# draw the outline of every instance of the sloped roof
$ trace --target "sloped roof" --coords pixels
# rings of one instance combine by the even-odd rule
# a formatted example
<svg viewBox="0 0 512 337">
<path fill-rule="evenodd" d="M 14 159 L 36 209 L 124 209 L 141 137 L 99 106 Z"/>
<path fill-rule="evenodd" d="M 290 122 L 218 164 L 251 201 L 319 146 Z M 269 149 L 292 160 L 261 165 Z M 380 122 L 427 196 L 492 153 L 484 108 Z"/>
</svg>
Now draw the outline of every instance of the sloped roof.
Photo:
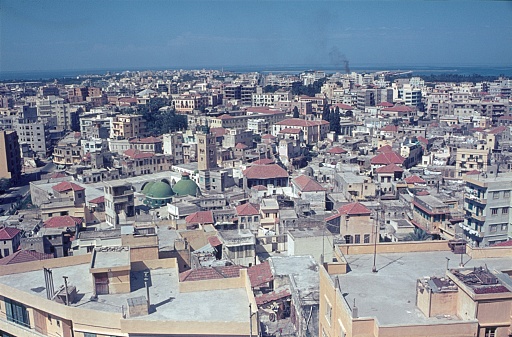
<svg viewBox="0 0 512 337">
<path fill-rule="evenodd" d="M 185 220 L 187 224 L 212 224 L 214 223 L 213 216 L 213 212 L 211 211 L 199 211 L 188 215 L 185 219 Z"/>
<path fill-rule="evenodd" d="M 238 216 L 257 215 L 259 214 L 258 206 L 254 205 L 250 203 L 246 203 L 241 205 L 236 206 L 236 212 Z"/>
<path fill-rule="evenodd" d="M 139 144 L 147 144 L 162 143 L 162 139 L 161 138 L 150 136 L 152 137 L 140 138 L 134 138 L 129 141 L 130 143 Z"/>
<path fill-rule="evenodd" d="M 7 227 L 0 229 L 0 240 L 10 240 L 12 239 L 21 232 L 19 229 L 12 227 Z"/>
<path fill-rule="evenodd" d="M 223 120 L 228 119 L 232 119 L 233 117 L 228 114 L 224 114 L 216 118 Z"/>
<path fill-rule="evenodd" d="M 423 179 L 418 176 L 414 175 L 413 175 L 404 179 L 405 182 L 409 184 L 426 184 L 426 183 Z"/>
<path fill-rule="evenodd" d="M 382 109 L 382 111 L 403 112 L 412 112 L 413 110 L 413 109 L 407 106 L 403 105 L 397 105 L 395 106 Z"/>
<path fill-rule="evenodd" d="M 353 110 L 355 109 L 351 106 L 346 104 L 340 103 L 338 103 L 334 106 L 337 107 L 340 109 L 345 110 Z"/>
<path fill-rule="evenodd" d="M 105 202 L 105 198 L 104 196 L 100 196 L 100 197 L 95 198 L 91 200 L 89 200 L 89 203 L 100 204 Z"/>
<path fill-rule="evenodd" d="M 83 219 L 82 218 L 66 215 L 64 216 L 55 216 L 45 221 L 43 227 L 48 228 L 65 228 L 67 227 L 72 228 L 76 226 L 77 225 L 81 225 L 83 221 Z"/>
<path fill-rule="evenodd" d="M 305 127 L 312 126 L 316 126 L 325 124 L 329 124 L 329 122 L 322 120 L 307 120 L 296 118 L 291 118 L 283 120 L 277 123 L 275 123 L 275 125 L 294 126 Z"/>
<path fill-rule="evenodd" d="M 236 265 L 231 266 L 215 267 L 207 268 L 193 269 L 183 272 L 179 274 L 180 282 L 193 281 L 207 280 L 218 279 L 239 277 L 240 271 L 244 267 Z"/>
<path fill-rule="evenodd" d="M 389 124 L 385 126 L 380 129 L 380 131 L 393 132 L 398 132 L 398 126 L 390 124 Z"/>
<path fill-rule="evenodd" d="M 382 102 L 378 104 L 379 106 L 386 107 L 393 107 L 394 105 L 392 103 L 388 102 Z"/>
<path fill-rule="evenodd" d="M 262 185 L 254 185 L 256 186 L 253 186 L 250 188 L 258 191 L 263 191 L 267 190 L 267 187 Z"/>
<path fill-rule="evenodd" d="M 276 138 L 278 137 L 276 137 L 271 134 L 266 134 L 264 135 L 260 138 L 265 139 L 269 139 L 271 140 Z"/>
<path fill-rule="evenodd" d="M 248 268 L 248 275 L 250 279 L 252 288 L 257 287 L 267 283 L 273 280 L 274 278 L 268 261 L 258 264 L 252 266 Z"/>
<path fill-rule="evenodd" d="M 288 289 L 282 289 L 282 290 L 265 293 L 254 297 L 257 305 L 263 305 L 280 299 L 285 298 L 292 295 Z"/>
<path fill-rule="evenodd" d="M 280 129 L 279 133 L 286 134 L 298 134 L 302 132 L 302 130 L 297 128 L 285 128 L 281 130 Z"/>
<path fill-rule="evenodd" d="M 37 261 L 54 258 L 53 254 L 49 254 L 41 253 L 31 250 L 20 250 L 4 258 L 0 259 L 0 265 L 8 265 L 27 262 Z"/>
<path fill-rule="evenodd" d="M 241 149 L 243 150 L 248 148 L 248 146 L 242 143 L 237 143 L 235 146 L 236 149 Z"/>
<path fill-rule="evenodd" d="M 140 159 L 153 157 L 155 156 L 153 153 L 149 152 L 143 152 L 139 150 L 135 149 L 129 149 L 124 152 L 124 155 L 129 157 L 133 159 Z"/>
<path fill-rule="evenodd" d="M 395 164 L 390 164 L 376 169 L 376 173 L 391 173 L 400 172 L 404 172 L 404 170 L 400 167 Z"/>
<path fill-rule="evenodd" d="M 464 174 L 469 175 L 479 175 L 481 172 L 475 169 L 475 170 L 470 171 Z"/>
<path fill-rule="evenodd" d="M 512 245 L 512 240 L 507 240 L 509 241 L 506 241 L 498 243 L 492 245 L 492 247 L 511 247 Z"/>
<path fill-rule="evenodd" d="M 263 159 L 259 159 L 253 162 L 252 163 L 252 164 L 257 165 L 264 165 L 273 164 L 276 162 L 272 159 L 268 158 L 261 158 Z"/>
<path fill-rule="evenodd" d="M 332 154 L 342 154 L 347 153 L 347 151 L 341 147 L 339 146 L 335 146 L 328 150 L 327 153 Z"/>
<path fill-rule="evenodd" d="M 398 164 L 402 165 L 405 160 L 402 156 L 394 152 L 385 152 L 379 154 L 372 158 L 370 162 L 371 164 L 382 165 L 394 164 Z"/>
<path fill-rule="evenodd" d="M 310 192 L 323 191 L 327 191 L 325 190 L 327 189 L 322 186 L 315 180 L 305 175 L 300 175 L 292 180 L 293 183 L 303 192 Z"/>
<path fill-rule="evenodd" d="M 254 165 L 250 167 L 243 171 L 244 176 L 249 179 L 259 179 L 282 178 L 288 178 L 288 173 L 283 168 L 276 164 L 271 164 L 267 165 Z"/>
<path fill-rule="evenodd" d="M 72 182 L 62 182 L 54 186 L 52 186 L 52 189 L 58 192 L 62 192 L 71 190 L 76 191 L 80 191 L 85 190 L 85 188 L 79 185 Z"/>
<path fill-rule="evenodd" d="M 378 149 L 377 150 L 378 153 L 382 153 L 393 152 L 393 150 L 391 146 L 390 145 L 387 145 L 383 146 Z"/>
<path fill-rule="evenodd" d="M 207 239 L 209 243 L 212 247 L 216 247 L 222 245 L 222 243 L 218 237 L 216 236 L 210 236 L 212 237 L 208 237 L 208 239 Z"/>
<path fill-rule="evenodd" d="M 355 203 L 351 203 L 344 205 L 338 209 L 339 214 L 354 215 L 369 215 L 372 213 L 371 212 L 367 207 L 362 204 L 358 202 L 353 202 Z"/>
</svg>

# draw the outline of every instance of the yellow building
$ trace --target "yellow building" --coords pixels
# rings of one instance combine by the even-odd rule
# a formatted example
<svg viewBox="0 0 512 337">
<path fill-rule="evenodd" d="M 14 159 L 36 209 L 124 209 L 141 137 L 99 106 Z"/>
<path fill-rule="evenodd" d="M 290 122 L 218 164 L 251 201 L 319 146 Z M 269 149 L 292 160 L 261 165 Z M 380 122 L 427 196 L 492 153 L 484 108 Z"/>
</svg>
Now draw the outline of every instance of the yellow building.
<svg viewBox="0 0 512 337">
<path fill-rule="evenodd" d="M 4 266 L 0 270 L 0 336 L 34 337 L 51 336 L 75 337 L 178 336 L 258 336 L 257 309 L 246 270 L 241 270 L 238 277 L 231 278 L 180 282 L 176 259 L 133 261 L 130 247 L 97 247 L 91 254 Z M 49 267 L 50 272 L 42 270 Z M 64 283 L 66 279 L 67 293 Z"/>
<path fill-rule="evenodd" d="M 404 243 L 381 243 L 377 245 L 374 265 L 373 245 L 344 245 L 336 247 L 335 253 L 337 262 L 325 264 L 320 270 L 319 336 L 337 337 L 362 336 L 416 336 L 501 337 L 510 336 L 512 319 L 512 247 L 471 249 L 467 246 L 467 255 L 462 256 L 464 267 L 459 267 L 461 258 L 450 251 L 446 241 Z M 375 265 L 376 272 L 371 271 Z"/>
<path fill-rule="evenodd" d="M 11 179 L 12 183 L 16 183 L 20 179 L 21 175 L 21 169 L 20 146 L 19 146 L 17 133 L 14 131 L 0 131 L 0 178 Z"/>
<path fill-rule="evenodd" d="M 117 115 L 112 123 L 112 137 L 114 138 L 129 139 L 135 137 L 144 136 L 146 132 L 146 122 L 142 116 L 143 115 Z"/>
</svg>

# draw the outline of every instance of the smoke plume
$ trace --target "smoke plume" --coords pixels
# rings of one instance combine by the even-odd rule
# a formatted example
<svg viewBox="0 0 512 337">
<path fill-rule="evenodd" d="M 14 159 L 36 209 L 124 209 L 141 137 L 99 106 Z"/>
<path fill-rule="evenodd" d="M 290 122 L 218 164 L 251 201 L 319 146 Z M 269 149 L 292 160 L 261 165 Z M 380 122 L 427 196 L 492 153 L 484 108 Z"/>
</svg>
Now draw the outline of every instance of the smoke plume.
<svg viewBox="0 0 512 337">
<path fill-rule="evenodd" d="M 330 62 L 331 62 L 334 66 L 339 67 L 343 65 L 345 71 L 348 75 L 350 73 L 349 62 L 345 56 L 345 55 L 341 53 L 337 47 L 333 47 L 329 53 Z"/>
</svg>

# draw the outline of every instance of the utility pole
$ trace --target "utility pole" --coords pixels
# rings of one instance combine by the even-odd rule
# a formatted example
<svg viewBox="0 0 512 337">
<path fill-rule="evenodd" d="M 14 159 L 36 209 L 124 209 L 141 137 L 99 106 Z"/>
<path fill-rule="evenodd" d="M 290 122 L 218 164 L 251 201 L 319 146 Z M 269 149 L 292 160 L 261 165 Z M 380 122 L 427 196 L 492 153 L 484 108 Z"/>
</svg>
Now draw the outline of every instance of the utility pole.
<svg viewBox="0 0 512 337">
<path fill-rule="evenodd" d="M 373 273 L 377 273 L 378 271 L 376 267 L 376 259 L 377 241 L 379 237 L 378 233 L 379 227 L 379 219 L 380 205 L 381 199 L 380 197 L 381 193 L 380 188 L 380 184 L 378 184 L 378 191 L 377 189 L 378 197 L 378 202 L 376 218 L 374 245 L 373 262 L 372 271 Z"/>
<path fill-rule="evenodd" d="M 69 306 L 69 299 L 68 288 L 67 281 L 68 277 L 67 276 L 63 276 L 65 288 L 65 294 L 66 302 L 66 306 Z"/>
</svg>

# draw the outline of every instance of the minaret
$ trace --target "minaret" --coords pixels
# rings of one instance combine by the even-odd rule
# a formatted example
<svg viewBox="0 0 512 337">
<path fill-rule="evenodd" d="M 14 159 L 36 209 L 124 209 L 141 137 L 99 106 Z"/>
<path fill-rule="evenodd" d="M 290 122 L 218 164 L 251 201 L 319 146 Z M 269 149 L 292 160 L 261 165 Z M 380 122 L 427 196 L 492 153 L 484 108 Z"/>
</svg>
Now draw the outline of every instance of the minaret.
<svg viewBox="0 0 512 337">
<path fill-rule="evenodd" d="M 215 137 L 210 133 L 196 133 L 197 143 L 197 148 L 198 170 L 200 171 L 213 169 L 217 167 L 217 150 L 216 146 Z"/>
</svg>

